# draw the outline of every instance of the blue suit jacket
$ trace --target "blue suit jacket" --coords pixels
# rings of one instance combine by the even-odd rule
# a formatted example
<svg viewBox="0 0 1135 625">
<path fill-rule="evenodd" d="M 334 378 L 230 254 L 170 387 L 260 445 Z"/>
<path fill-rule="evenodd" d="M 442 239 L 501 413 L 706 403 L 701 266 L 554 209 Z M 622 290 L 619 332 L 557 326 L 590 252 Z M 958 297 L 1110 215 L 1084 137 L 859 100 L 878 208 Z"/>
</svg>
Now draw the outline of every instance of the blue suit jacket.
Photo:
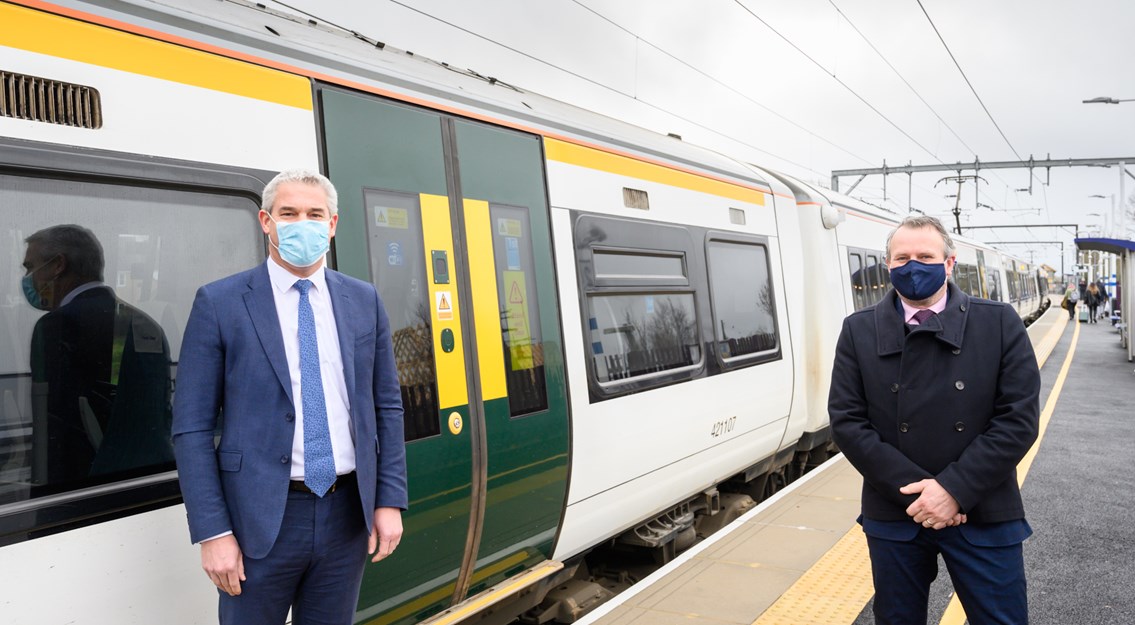
<svg viewBox="0 0 1135 625">
<path fill-rule="evenodd" d="M 267 267 L 262 265 L 199 288 L 185 331 L 177 374 L 172 433 L 181 488 L 188 514 L 191 538 L 195 543 L 232 530 L 246 556 L 258 559 L 266 556 L 278 536 L 287 497 L 295 422 L 290 376 Z M 327 269 L 326 278 L 337 327 L 350 412 L 364 527 L 370 528 L 375 507 L 407 507 L 403 414 L 388 319 L 374 286 Z M 221 426 L 219 439 L 214 436 L 219 419 Z"/>
</svg>

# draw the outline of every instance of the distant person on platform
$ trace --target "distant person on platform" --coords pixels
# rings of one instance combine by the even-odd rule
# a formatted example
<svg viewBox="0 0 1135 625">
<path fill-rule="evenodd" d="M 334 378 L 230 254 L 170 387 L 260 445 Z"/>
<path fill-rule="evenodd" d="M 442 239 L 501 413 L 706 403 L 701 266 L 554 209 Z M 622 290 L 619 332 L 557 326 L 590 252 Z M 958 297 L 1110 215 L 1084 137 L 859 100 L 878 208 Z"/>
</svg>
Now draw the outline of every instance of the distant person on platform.
<svg viewBox="0 0 1135 625">
<path fill-rule="evenodd" d="M 27 237 L 22 290 L 30 306 L 48 312 L 35 322 L 31 347 L 33 439 L 32 481 L 38 485 L 62 485 L 109 473 L 173 462 L 170 438 L 170 352 L 162 328 L 151 317 L 117 298 L 113 290 L 103 282 L 104 258 L 102 246 L 89 228 L 68 224 L 45 228 Z"/>
<path fill-rule="evenodd" d="M 1087 288 L 1086 294 L 1084 300 L 1085 305 L 1088 307 L 1088 323 L 1096 323 L 1098 318 L 1099 310 L 1100 305 L 1105 302 L 1105 296 L 1099 289 L 1096 283 L 1090 283 Z"/>
<path fill-rule="evenodd" d="M 269 243 L 269 259 L 257 267 L 199 288 L 183 339 L 174 409 L 174 445 L 192 541 L 201 545 L 202 567 L 219 590 L 219 621 L 226 625 L 284 625 L 290 608 L 294 625 L 349 625 L 353 622 L 367 554 L 376 562 L 394 552 L 402 535 L 401 511 L 407 507 L 403 412 L 388 319 L 375 286 L 325 268 L 325 256 L 337 225 L 337 193 L 329 180 L 315 171 L 284 171 L 265 186 L 259 221 Z"/>
<path fill-rule="evenodd" d="M 1077 288 L 1074 284 L 1070 283 L 1067 288 L 1062 299 L 1061 306 L 1063 308 L 1068 312 L 1069 320 L 1073 320 L 1075 317 L 1076 308 L 1080 298 L 1079 290 Z"/>
<path fill-rule="evenodd" d="M 1014 469 L 1038 436 L 1040 378 L 1034 352 L 1019 315 L 1008 304 L 970 297 L 949 280 L 956 261 L 953 240 L 937 219 L 918 215 L 905 219 L 888 237 L 885 256 L 893 287 L 877 305 L 846 317 L 837 346 L 829 400 L 833 439 L 864 478 L 861 523 L 868 542 L 875 588 L 874 612 L 877 625 L 926 624 L 929 586 L 936 576 L 941 553 L 971 625 L 1028 623 L 1022 543 L 1030 534 Z"/>
</svg>

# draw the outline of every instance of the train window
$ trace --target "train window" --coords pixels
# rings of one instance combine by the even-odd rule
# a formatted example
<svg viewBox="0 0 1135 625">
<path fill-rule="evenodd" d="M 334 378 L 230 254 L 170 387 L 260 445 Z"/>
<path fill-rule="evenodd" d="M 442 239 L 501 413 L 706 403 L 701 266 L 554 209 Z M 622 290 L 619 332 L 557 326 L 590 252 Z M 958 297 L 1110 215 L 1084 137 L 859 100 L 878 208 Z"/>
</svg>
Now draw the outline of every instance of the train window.
<svg viewBox="0 0 1135 625">
<path fill-rule="evenodd" d="M 171 401 L 183 329 L 198 286 L 263 262 L 263 249 L 255 197 L 211 192 L 207 189 L 184 190 L 132 180 L 120 183 L 105 179 L 0 174 L 0 230 L 8 271 L 0 273 L 3 313 L 0 326 L 0 505 L 172 470 Z M 40 511 L 36 524 L 51 516 Z"/>
<path fill-rule="evenodd" d="M 371 276 L 382 300 L 389 319 L 404 413 L 405 440 L 410 441 L 440 434 L 440 426 L 431 317 L 422 228 L 420 200 L 418 195 L 365 188 L 363 192 L 370 252 Z"/>
<path fill-rule="evenodd" d="M 593 255 L 594 271 L 597 279 L 632 279 L 668 282 L 682 284 L 686 282 L 687 276 L 682 255 L 650 254 L 650 253 L 595 250 Z"/>
<path fill-rule="evenodd" d="M 490 215 L 493 225 L 493 247 L 501 315 L 501 328 L 510 414 L 516 416 L 544 410 L 548 407 L 544 365 L 543 342 L 528 209 L 490 204 Z"/>
<path fill-rule="evenodd" d="M 880 279 L 879 262 L 878 254 L 870 253 L 866 255 L 867 261 L 867 301 L 868 305 L 874 304 L 880 300 L 885 289 L 885 283 Z"/>
<path fill-rule="evenodd" d="M 710 289 L 714 315 L 714 327 L 718 354 L 726 363 L 744 356 L 764 354 L 777 350 L 778 340 L 767 247 L 758 244 L 710 240 L 707 249 Z"/>
<path fill-rule="evenodd" d="M 692 366 L 701 362 L 693 293 L 661 293 L 598 294 L 587 297 L 590 333 L 595 374 L 600 383 L 610 383 L 638 376 L 644 376 Z"/>
<path fill-rule="evenodd" d="M 986 283 L 989 290 L 988 299 L 995 301 L 1001 301 L 1000 275 L 998 271 L 994 270 L 986 270 Z"/>
<path fill-rule="evenodd" d="M 862 309 L 869 305 L 867 300 L 866 285 L 866 277 L 863 271 L 864 267 L 861 253 L 852 251 L 849 251 L 848 255 L 850 272 L 850 280 L 853 297 L 853 302 L 855 310 Z"/>
</svg>

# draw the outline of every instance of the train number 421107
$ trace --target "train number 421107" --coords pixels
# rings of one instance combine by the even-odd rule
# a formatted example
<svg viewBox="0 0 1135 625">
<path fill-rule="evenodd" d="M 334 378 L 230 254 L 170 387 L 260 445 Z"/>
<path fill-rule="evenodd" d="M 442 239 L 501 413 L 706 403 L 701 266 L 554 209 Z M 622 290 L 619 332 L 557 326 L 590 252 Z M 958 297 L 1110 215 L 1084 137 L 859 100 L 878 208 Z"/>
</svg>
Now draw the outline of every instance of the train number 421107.
<svg viewBox="0 0 1135 625">
<path fill-rule="evenodd" d="M 733 430 L 738 417 L 734 416 L 727 419 L 717 421 L 712 425 L 711 436 L 716 438 L 729 433 Z"/>
</svg>

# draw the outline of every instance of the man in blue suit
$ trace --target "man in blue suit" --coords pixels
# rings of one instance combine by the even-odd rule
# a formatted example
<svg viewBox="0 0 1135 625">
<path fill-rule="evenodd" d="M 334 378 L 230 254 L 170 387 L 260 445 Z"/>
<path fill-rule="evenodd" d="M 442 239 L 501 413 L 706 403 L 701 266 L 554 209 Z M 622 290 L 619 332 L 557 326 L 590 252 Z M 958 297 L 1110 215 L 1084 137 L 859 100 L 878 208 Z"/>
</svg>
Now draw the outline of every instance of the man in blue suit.
<svg viewBox="0 0 1135 625">
<path fill-rule="evenodd" d="M 283 171 L 265 187 L 259 222 L 269 241 L 269 259 L 262 265 L 199 288 L 183 339 L 174 404 L 173 441 L 192 542 L 201 544 L 202 567 L 219 590 L 221 624 L 283 624 L 290 607 L 296 625 L 348 625 L 353 619 L 367 555 L 375 562 L 394 552 L 402 533 L 401 512 L 407 505 L 403 416 L 388 319 L 374 286 L 325 268 L 324 259 L 337 224 L 337 193 L 328 179 L 311 171 Z"/>
<path fill-rule="evenodd" d="M 942 555 L 970 625 L 1022 625 L 1029 622 L 1021 542 L 1030 535 L 1014 470 L 1038 436 L 1040 378 L 1035 355 L 1020 318 L 1009 305 L 968 296 L 948 280 L 956 260 L 952 239 L 936 218 L 910 216 L 887 239 L 886 257 L 893 288 L 876 306 L 852 313 L 845 321 L 837 346 L 829 402 L 833 439 L 864 478 L 861 521 L 870 553 L 875 589 L 874 612 L 877 625 L 926 624 L 929 587 L 938 573 L 938 554 Z"/>
</svg>

